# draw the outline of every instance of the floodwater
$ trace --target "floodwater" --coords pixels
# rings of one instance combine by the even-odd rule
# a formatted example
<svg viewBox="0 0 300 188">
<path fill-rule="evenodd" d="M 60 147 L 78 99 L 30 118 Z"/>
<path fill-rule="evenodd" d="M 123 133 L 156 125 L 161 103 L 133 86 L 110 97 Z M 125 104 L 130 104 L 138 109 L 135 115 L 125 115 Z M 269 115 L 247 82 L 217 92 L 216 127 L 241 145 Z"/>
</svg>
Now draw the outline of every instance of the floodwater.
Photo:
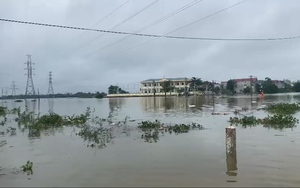
<svg viewBox="0 0 300 188">
<path fill-rule="evenodd" d="M 24 110 L 32 111 L 43 114 L 50 111 L 63 115 L 81 114 L 90 106 L 94 116 L 107 117 L 110 111 L 114 113 L 114 120 L 121 120 L 128 116 L 130 117 L 130 126 L 134 127 L 140 121 L 157 119 L 166 123 L 199 123 L 204 126 L 206 130 L 193 130 L 187 133 L 177 135 L 173 134 L 160 135 L 158 142 L 149 143 L 141 139 L 141 132 L 135 129 L 125 133 L 120 132 L 104 149 L 87 147 L 88 143 L 74 133 L 75 129 L 69 127 L 57 130 L 43 131 L 39 137 L 30 137 L 27 131 L 21 132 L 14 121 L 9 121 L 6 126 L 0 127 L 0 132 L 11 126 L 17 128 L 16 134 L 8 134 L 0 135 L 0 141 L 5 140 L 7 144 L 0 147 L 0 186 L 43 186 L 47 187 L 64 186 L 160 186 L 260 186 L 300 186 L 300 128 L 278 130 L 270 129 L 260 126 L 245 128 L 238 126 L 236 130 L 236 155 L 233 159 L 233 164 L 227 161 L 225 140 L 225 128 L 229 126 L 229 117 L 233 117 L 235 109 L 245 107 L 250 109 L 243 114 L 261 117 L 267 116 L 264 112 L 256 110 L 259 106 L 274 102 L 300 102 L 300 96 L 295 94 L 267 95 L 263 98 L 235 97 L 219 97 L 215 98 L 202 96 L 185 98 L 186 97 L 138 98 L 90 99 L 41 99 L 40 103 L 30 100 L 18 104 L 11 101 L 1 101 L 3 106 L 11 108 L 20 106 Z M 28 175 L 18 170 L 29 160 L 33 162 L 33 175 Z M 212 112 L 229 112 L 229 115 L 212 115 Z M 236 167 L 238 168 L 233 172 L 227 172 Z M 300 114 L 295 114 L 296 118 L 300 118 Z"/>
</svg>

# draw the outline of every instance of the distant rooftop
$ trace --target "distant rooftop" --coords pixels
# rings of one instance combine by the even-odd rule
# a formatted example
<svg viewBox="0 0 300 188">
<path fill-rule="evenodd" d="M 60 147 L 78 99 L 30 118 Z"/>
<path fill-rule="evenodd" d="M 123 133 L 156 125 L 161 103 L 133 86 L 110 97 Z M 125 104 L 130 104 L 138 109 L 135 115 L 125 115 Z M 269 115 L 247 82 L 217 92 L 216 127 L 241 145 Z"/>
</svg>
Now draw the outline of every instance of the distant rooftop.
<svg viewBox="0 0 300 188">
<path fill-rule="evenodd" d="M 167 78 L 153 79 L 148 79 L 141 82 L 154 82 L 152 81 L 157 82 L 158 82 L 162 80 L 177 81 L 185 81 L 185 79 L 190 80 L 190 78 L 182 77 L 179 77 L 175 78 Z"/>
</svg>

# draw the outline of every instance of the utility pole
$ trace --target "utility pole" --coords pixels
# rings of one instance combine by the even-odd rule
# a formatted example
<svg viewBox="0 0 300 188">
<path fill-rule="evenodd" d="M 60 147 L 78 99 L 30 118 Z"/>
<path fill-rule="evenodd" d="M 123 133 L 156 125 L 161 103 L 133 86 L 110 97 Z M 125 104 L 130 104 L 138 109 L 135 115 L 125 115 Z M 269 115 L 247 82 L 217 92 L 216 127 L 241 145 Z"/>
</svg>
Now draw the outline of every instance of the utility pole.
<svg viewBox="0 0 300 188">
<path fill-rule="evenodd" d="M 188 97 L 187 84 L 187 78 L 185 78 L 185 97 Z"/>
<path fill-rule="evenodd" d="M 214 85 L 214 80 L 212 80 L 212 93 L 213 97 L 212 95 L 213 99 L 213 110 L 214 112 L 215 103 L 215 99 L 214 92 L 215 92 Z"/>
<path fill-rule="evenodd" d="M 18 88 L 16 86 L 14 81 L 12 81 L 12 85 L 11 88 L 12 92 L 12 96 L 15 96 L 16 95 L 16 91 Z"/>
<path fill-rule="evenodd" d="M 153 95 L 155 99 L 156 94 L 155 81 L 153 79 Z"/>
<path fill-rule="evenodd" d="M 27 81 L 25 95 L 28 96 L 33 95 L 33 96 L 35 95 L 35 91 L 33 81 L 32 74 L 33 76 L 33 70 L 34 70 L 33 66 L 34 62 L 33 64 L 31 60 L 31 55 L 27 54 L 26 57 L 27 55 L 27 62 L 25 63 L 27 66 L 27 68 L 24 68 L 27 70 L 27 74 L 24 75 L 27 75 Z"/>
<path fill-rule="evenodd" d="M 54 97 L 54 94 L 52 80 L 52 73 L 50 70 L 49 75 L 49 82 L 48 93 L 46 93 L 50 96 Z"/>
<path fill-rule="evenodd" d="M 252 97 L 252 75 L 250 75 L 250 87 L 251 99 Z"/>
</svg>

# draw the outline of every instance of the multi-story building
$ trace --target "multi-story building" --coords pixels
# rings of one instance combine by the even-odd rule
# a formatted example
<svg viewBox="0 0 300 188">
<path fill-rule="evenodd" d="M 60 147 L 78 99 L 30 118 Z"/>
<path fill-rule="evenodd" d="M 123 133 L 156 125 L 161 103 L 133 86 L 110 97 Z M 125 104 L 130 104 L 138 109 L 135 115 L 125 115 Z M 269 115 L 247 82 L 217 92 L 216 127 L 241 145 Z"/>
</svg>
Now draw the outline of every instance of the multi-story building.
<svg viewBox="0 0 300 188">
<path fill-rule="evenodd" d="M 177 92 L 178 90 L 182 90 L 183 92 L 186 88 L 188 90 L 190 86 L 191 79 L 184 77 L 182 78 L 171 78 L 153 79 L 149 79 L 145 80 L 140 83 L 141 84 L 140 89 L 140 93 L 154 93 L 154 91 L 157 93 L 163 93 L 163 87 L 162 87 L 164 83 L 170 81 L 170 85 L 175 87 L 174 88 L 173 91 L 170 92 Z"/>
<path fill-rule="evenodd" d="M 251 92 L 251 86 L 252 88 L 252 92 L 255 92 L 255 83 L 257 82 L 257 78 L 253 77 L 254 78 L 246 78 L 236 79 L 232 79 L 234 82 L 234 89 L 235 93 L 244 93 L 244 90 L 247 88 L 249 88 Z M 226 82 L 221 82 L 221 84 L 225 90 L 227 85 L 227 80 Z"/>
<path fill-rule="evenodd" d="M 285 87 L 285 82 L 280 80 L 272 80 L 273 83 L 280 89 L 286 88 Z"/>
</svg>

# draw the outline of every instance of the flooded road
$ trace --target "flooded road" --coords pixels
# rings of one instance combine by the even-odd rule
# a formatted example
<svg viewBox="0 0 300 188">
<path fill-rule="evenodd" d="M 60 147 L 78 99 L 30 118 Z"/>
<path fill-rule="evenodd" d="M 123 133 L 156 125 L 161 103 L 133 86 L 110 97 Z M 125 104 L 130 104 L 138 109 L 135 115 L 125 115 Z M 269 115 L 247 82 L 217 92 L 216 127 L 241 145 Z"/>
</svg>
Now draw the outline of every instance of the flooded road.
<svg viewBox="0 0 300 188">
<path fill-rule="evenodd" d="M 102 149 L 87 147 L 88 143 L 75 134 L 75 128 L 67 127 L 62 129 L 42 131 L 38 137 L 28 137 L 28 131 L 19 130 L 16 122 L 10 121 L 4 127 L 0 126 L 0 132 L 5 130 L 9 127 L 17 127 L 15 136 L 8 133 L 0 136 L 0 141 L 5 140 L 6 144 L 0 147 L 0 186 L 122 186 L 225 186 L 300 186 L 300 170 L 299 166 L 300 158 L 300 131 L 299 127 L 281 130 L 269 129 L 259 125 L 254 127 L 237 127 L 236 143 L 237 143 L 235 164 L 238 170 L 233 173 L 228 172 L 232 164 L 226 161 L 225 128 L 229 126 L 229 117 L 233 117 L 235 109 L 245 107 L 250 108 L 244 114 L 260 117 L 266 116 L 265 112 L 256 110 L 260 106 L 275 102 L 300 102 L 300 95 L 288 94 L 290 95 L 276 95 L 253 99 L 246 97 L 215 98 L 202 96 L 185 98 L 184 97 L 130 98 L 100 99 L 41 99 L 38 105 L 38 101 L 31 101 L 16 103 L 12 101 L 1 101 L 3 106 L 10 108 L 18 107 L 43 114 L 53 112 L 62 115 L 81 114 L 90 106 L 94 116 L 107 117 L 110 111 L 114 113 L 114 120 L 124 120 L 125 116 L 130 116 L 129 126 L 136 127 L 138 122 L 157 119 L 165 123 L 199 123 L 204 126 L 206 130 L 193 130 L 188 133 L 176 135 L 166 133 L 160 136 L 156 143 L 148 143 L 141 139 L 141 132 L 135 129 L 125 133 L 120 132 L 115 138 Z M 27 175 L 20 171 L 20 167 L 29 160 L 33 162 L 33 175 Z M 212 112 L 228 113 L 228 115 L 212 115 Z M 296 113 L 295 117 L 300 118 L 300 114 Z"/>
</svg>

